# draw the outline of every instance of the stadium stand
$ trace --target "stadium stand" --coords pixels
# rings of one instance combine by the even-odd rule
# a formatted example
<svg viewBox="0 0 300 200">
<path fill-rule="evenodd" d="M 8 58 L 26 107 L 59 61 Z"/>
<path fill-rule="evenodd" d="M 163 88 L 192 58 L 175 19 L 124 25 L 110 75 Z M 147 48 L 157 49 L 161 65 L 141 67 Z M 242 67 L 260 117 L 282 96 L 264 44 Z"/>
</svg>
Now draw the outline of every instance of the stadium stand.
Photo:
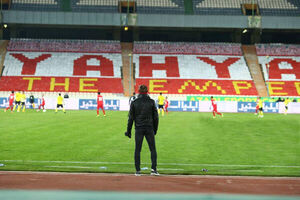
<svg viewBox="0 0 300 200">
<path fill-rule="evenodd" d="M 194 13 L 204 15 L 242 15 L 241 5 L 245 3 L 251 4 L 253 0 L 231 0 L 227 1 L 219 0 L 193 0 Z M 300 2 L 296 0 L 255 0 L 254 2 L 258 4 L 260 11 L 261 15 L 292 15 L 290 16 L 296 15 L 300 16 Z"/>
<path fill-rule="evenodd" d="M 299 96 L 300 86 L 300 45 L 293 45 L 275 44 L 271 45 L 267 44 L 257 44 L 256 46 L 259 62 L 261 64 L 265 79 L 269 84 L 269 89 L 270 95 L 277 96 Z"/>
<path fill-rule="evenodd" d="M 120 0 L 71 0 L 67 2 L 60 0 L 12 0 L 12 5 L 11 9 L 18 10 L 45 11 L 57 11 L 64 10 L 63 6 L 68 7 L 75 12 L 93 12 L 116 13 L 118 12 L 118 5 Z M 193 13 L 203 15 L 243 15 L 241 5 L 245 3 L 251 4 L 253 0 L 231 0 L 227 1 L 221 0 L 193 0 L 193 8 L 194 12 L 186 12 L 190 14 Z M 184 14 L 186 9 L 184 0 L 129 0 L 136 2 L 136 13 L 153 14 Z M 298 16 L 300 15 L 300 1 L 296 0 L 256 0 L 254 1 L 259 7 L 261 15 Z"/>
<path fill-rule="evenodd" d="M 256 46 L 257 54 L 260 56 L 281 56 L 300 56 L 300 45 L 295 45 L 277 44 L 256 44 Z"/>
<path fill-rule="evenodd" d="M 219 43 L 213 44 L 215 43 L 195 43 L 179 42 L 175 43 L 163 42 L 135 42 L 134 45 L 134 53 L 143 54 L 193 54 L 198 55 L 196 54 L 205 55 L 242 55 L 241 46 L 238 44 L 230 44 L 226 43 L 226 44 Z"/>
<path fill-rule="evenodd" d="M 160 1 L 154 0 L 135 0 L 133 1 L 136 2 L 137 9 L 137 13 L 148 13 L 155 14 L 153 13 L 166 14 L 183 14 L 184 12 L 184 1 L 182 0 L 158 0 Z M 75 11 L 86 12 L 84 11 L 101 12 L 118 12 L 118 2 L 121 0 L 72 0 L 71 3 L 72 10 Z"/>
<path fill-rule="evenodd" d="M 296 0 L 277 0 L 269 1 L 265 0 L 263 1 L 259 1 L 259 5 L 261 13 L 261 15 L 270 16 L 276 15 L 279 16 L 300 16 L 300 1 Z"/>
<path fill-rule="evenodd" d="M 38 52 L 71 52 L 92 53 L 121 53 L 121 47 L 119 41 L 108 41 L 86 40 L 42 40 L 22 39 L 12 39 L 9 43 L 7 47 L 8 51 L 15 51 Z"/>
<path fill-rule="evenodd" d="M 80 92 L 97 92 L 98 90 L 105 93 L 123 93 L 123 89 L 121 81 L 120 68 L 122 64 L 121 51 L 120 43 L 109 41 L 98 41 L 46 40 L 30 40 L 14 39 L 9 42 L 7 55 L 5 61 L 5 68 L 0 83 L 0 90 L 4 91 L 15 90 L 38 91 L 54 92 L 57 91 Z"/>
<path fill-rule="evenodd" d="M 159 0 L 161 1 L 153 0 L 136 0 L 137 6 L 137 13 L 141 13 L 158 14 L 184 14 L 184 0 Z"/>
<path fill-rule="evenodd" d="M 193 0 L 194 13 L 196 14 L 207 15 L 242 15 L 241 7 L 241 3 L 240 0 L 232 0 L 224 2 L 225 1 L 215 0 L 212 1 L 208 0 Z"/>
<path fill-rule="evenodd" d="M 8 42 L 7 40 L 1 40 L 0 43 L 0 76 L 1 78 L 4 68 L 4 62 L 7 50 L 7 47 L 6 49 Z"/>
<path fill-rule="evenodd" d="M 245 95 L 257 95 L 257 93 L 245 61 L 242 55 L 241 46 L 237 44 L 212 44 L 190 43 L 178 43 L 138 42 L 134 44 L 134 61 L 136 64 L 136 85 L 145 84 L 149 86 L 150 93 L 156 93 L 163 92 L 171 94 L 192 94 Z"/>
<path fill-rule="evenodd" d="M 117 13 L 118 11 L 118 0 L 71 0 L 71 7 L 73 11 L 78 12 L 100 12 L 113 13 Z"/>
<path fill-rule="evenodd" d="M 39 11 L 58 11 L 62 8 L 61 7 L 62 0 L 12 0 L 11 9 L 16 10 L 22 10 Z"/>
</svg>

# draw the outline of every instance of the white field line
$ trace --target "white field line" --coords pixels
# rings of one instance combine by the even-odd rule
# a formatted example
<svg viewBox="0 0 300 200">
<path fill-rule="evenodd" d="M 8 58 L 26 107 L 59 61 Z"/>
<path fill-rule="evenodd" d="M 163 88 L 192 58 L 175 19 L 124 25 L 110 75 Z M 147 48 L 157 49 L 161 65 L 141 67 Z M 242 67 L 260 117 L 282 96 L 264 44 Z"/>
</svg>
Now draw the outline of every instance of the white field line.
<svg viewBox="0 0 300 200">
<path fill-rule="evenodd" d="M 45 166 L 43 167 L 54 168 L 72 168 L 87 169 L 94 169 L 99 167 L 95 167 L 79 166 Z M 165 171 L 163 170 L 178 171 L 184 171 L 184 169 L 180 169 L 168 168 L 158 168 L 158 170 Z M 98 169 L 108 169 L 106 168 L 101 168 L 101 167 Z M 142 170 L 145 171 L 150 171 L 148 170 Z M 260 169 L 259 171 L 261 171 Z"/>
<path fill-rule="evenodd" d="M 184 171 L 184 169 L 180 169 L 170 168 L 159 168 L 156 170 L 162 171 L 166 170 L 175 171 Z"/>
<path fill-rule="evenodd" d="M 241 170 L 235 169 L 237 170 L 233 169 L 231 170 L 223 170 L 225 172 L 226 171 L 226 172 L 230 171 L 239 172 L 263 172 L 263 170 Z M 222 171 L 222 170 L 221 170 L 221 171 Z"/>
<path fill-rule="evenodd" d="M 80 166 L 45 166 L 43 167 L 56 168 L 78 168 L 83 169 L 81 168 L 85 169 L 89 169 L 94 168 L 96 167 L 92 167 Z"/>
<path fill-rule="evenodd" d="M 253 167 L 272 168 L 293 168 L 300 169 L 300 166 L 293 166 L 273 165 L 242 165 L 222 164 L 211 164 L 199 163 L 201 164 L 191 163 L 159 163 L 159 165 L 163 165 L 168 166 L 166 165 L 181 166 L 202 166 L 221 167 Z M 111 162 L 91 161 L 85 161 L 87 162 L 81 161 L 43 161 L 25 160 L 0 160 L 0 162 L 10 162 L 29 163 L 52 163 L 71 164 L 99 164 L 118 165 L 133 165 L 133 162 Z M 151 164 L 152 163 L 141 163 L 145 165 Z"/>
</svg>

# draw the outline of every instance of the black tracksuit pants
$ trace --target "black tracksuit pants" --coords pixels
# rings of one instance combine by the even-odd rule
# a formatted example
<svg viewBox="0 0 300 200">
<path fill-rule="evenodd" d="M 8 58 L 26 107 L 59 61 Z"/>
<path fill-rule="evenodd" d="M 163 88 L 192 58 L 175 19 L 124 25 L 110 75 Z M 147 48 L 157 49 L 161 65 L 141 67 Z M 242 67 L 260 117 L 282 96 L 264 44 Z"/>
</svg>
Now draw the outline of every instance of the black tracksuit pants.
<svg viewBox="0 0 300 200">
<path fill-rule="evenodd" d="M 146 138 L 151 154 L 152 168 L 152 169 L 156 170 L 157 162 L 157 154 L 156 150 L 154 133 L 153 129 L 136 129 L 135 132 L 135 163 L 136 171 L 140 171 L 140 155 L 142 147 L 142 145 L 144 137 Z"/>
</svg>

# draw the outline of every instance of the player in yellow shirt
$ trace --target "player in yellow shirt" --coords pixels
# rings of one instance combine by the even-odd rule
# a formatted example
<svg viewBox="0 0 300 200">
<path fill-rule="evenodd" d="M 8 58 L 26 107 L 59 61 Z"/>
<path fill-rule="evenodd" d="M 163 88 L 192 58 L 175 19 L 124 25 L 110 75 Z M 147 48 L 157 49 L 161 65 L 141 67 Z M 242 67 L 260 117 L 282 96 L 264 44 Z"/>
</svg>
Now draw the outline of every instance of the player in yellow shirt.
<svg viewBox="0 0 300 200">
<path fill-rule="evenodd" d="M 20 106 L 21 102 L 21 95 L 20 91 L 18 92 L 16 92 L 15 97 L 15 104 L 13 110 L 13 111 L 17 108 L 18 109 L 21 105 Z"/>
<path fill-rule="evenodd" d="M 284 101 L 285 109 L 284 114 L 287 115 L 288 109 L 288 104 L 292 101 L 287 97 Z"/>
<path fill-rule="evenodd" d="M 264 116 L 263 113 L 263 101 L 260 96 L 258 99 L 258 100 L 259 114 L 259 115 L 257 116 L 262 118 Z"/>
<path fill-rule="evenodd" d="M 162 116 L 164 116 L 164 107 L 165 97 L 161 95 L 163 94 L 161 92 L 158 98 L 158 114 L 160 114 L 160 110 L 162 112 Z"/>
<path fill-rule="evenodd" d="M 24 91 L 23 90 L 21 95 L 20 93 L 21 104 L 22 105 L 18 107 L 18 111 L 16 112 L 20 112 L 22 106 L 22 112 L 25 112 L 26 106 L 26 96 Z"/>
<path fill-rule="evenodd" d="M 64 113 L 66 113 L 66 112 L 63 106 L 64 99 L 63 98 L 61 95 L 61 93 L 59 93 L 59 95 L 57 99 L 57 107 L 55 111 L 56 114 L 58 110 L 58 108 L 62 107 L 60 108 L 62 108 Z"/>
</svg>

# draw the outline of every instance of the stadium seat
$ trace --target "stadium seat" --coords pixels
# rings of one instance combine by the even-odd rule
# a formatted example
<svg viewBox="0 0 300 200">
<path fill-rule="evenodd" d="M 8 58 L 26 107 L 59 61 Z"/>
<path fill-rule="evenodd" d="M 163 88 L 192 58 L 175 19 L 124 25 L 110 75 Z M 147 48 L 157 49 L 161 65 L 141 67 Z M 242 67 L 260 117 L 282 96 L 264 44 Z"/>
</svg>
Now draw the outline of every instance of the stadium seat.
<svg viewBox="0 0 300 200">
<path fill-rule="evenodd" d="M 119 41 L 108 41 L 86 40 L 42 40 L 20 39 L 13 39 L 9 43 L 7 49 L 10 51 L 20 51 L 31 52 L 29 51 L 38 52 L 80 52 L 82 53 L 86 52 L 91 53 L 121 53 L 121 47 Z"/>
<path fill-rule="evenodd" d="M 259 63 L 261 64 L 266 82 L 270 82 L 271 86 L 269 87 L 271 88 L 270 94 L 276 96 L 284 96 L 288 94 L 290 96 L 299 96 L 298 88 L 300 85 L 299 79 L 300 81 L 300 45 L 295 45 L 273 44 L 274 45 L 266 44 L 257 44 L 256 47 Z"/>
<path fill-rule="evenodd" d="M 136 0 L 137 8 L 137 13 L 154 14 L 184 14 L 184 1 L 182 0 L 158 0 L 160 1 L 154 0 Z"/>
<path fill-rule="evenodd" d="M 136 85 L 143 84 L 149 85 L 150 92 L 154 93 L 158 93 L 162 91 L 172 94 L 199 94 L 238 95 L 235 91 L 235 87 L 248 88 L 248 92 L 243 93 L 243 95 L 257 95 L 256 90 L 246 63 L 242 55 L 240 44 L 204 43 L 182 43 L 160 42 L 134 42 L 134 63 L 136 63 Z"/>
<path fill-rule="evenodd" d="M 11 3 L 11 9 L 16 10 L 21 10 L 40 11 L 59 11 L 61 7 L 62 0 L 38 0 L 40 1 L 34 0 L 12 0 Z"/>
<path fill-rule="evenodd" d="M 299 60 L 300 52 L 300 45 L 295 45 L 273 44 L 274 45 L 266 44 L 257 44 L 256 49 L 259 60 L 259 62 L 262 66 L 264 74 L 266 80 L 270 79 L 281 80 L 287 80 L 294 81 L 300 79 L 300 58 Z M 267 70 L 267 65 L 270 65 L 269 72 Z"/>
<path fill-rule="evenodd" d="M 118 11 L 118 0 L 71 0 L 71 7 L 73 11 L 78 12 L 102 12 L 117 13 Z"/>
<path fill-rule="evenodd" d="M 246 3 L 252 3 L 252 0 L 193 0 L 193 9 L 195 14 L 206 15 L 242 15 L 241 4 Z M 136 12 L 144 14 L 185 14 L 184 0 L 134 0 L 136 3 Z M 259 7 L 261 15 L 296 16 L 299 16 L 300 12 L 300 1 L 296 0 L 256 0 L 254 1 Z M 77 12 L 118 13 L 118 4 L 120 0 L 70 0 L 70 7 L 72 11 Z M 12 0 L 11 9 L 16 10 L 43 11 L 60 11 L 63 3 L 62 0 Z"/>
<path fill-rule="evenodd" d="M 241 5 L 244 3 L 252 3 L 252 0 L 230 0 L 226 1 L 222 0 L 193 0 L 194 14 L 211 15 L 242 15 Z M 257 0 L 253 1 L 259 6 L 261 16 L 262 15 L 275 15 L 273 16 L 280 15 L 278 16 L 285 15 L 298 15 L 299 17 L 300 11 L 300 2 L 296 0 Z"/>
<path fill-rule="evenodd" d="M 41 91 L 50 92 L 55 91 L 86 92 L 97 91 L 113 93 L 122 93 L 123 91 L 121 80 L 120 69 L 122 65 L 121 48 L 120 43 L 113 41 L 56 40 L 40 40 L 18 39 L 13 39 L 9 42 L 8 51 L 5 60 L 5 68 L 2 75 L 0 90 L 16 90 Z"/>
</svg>

